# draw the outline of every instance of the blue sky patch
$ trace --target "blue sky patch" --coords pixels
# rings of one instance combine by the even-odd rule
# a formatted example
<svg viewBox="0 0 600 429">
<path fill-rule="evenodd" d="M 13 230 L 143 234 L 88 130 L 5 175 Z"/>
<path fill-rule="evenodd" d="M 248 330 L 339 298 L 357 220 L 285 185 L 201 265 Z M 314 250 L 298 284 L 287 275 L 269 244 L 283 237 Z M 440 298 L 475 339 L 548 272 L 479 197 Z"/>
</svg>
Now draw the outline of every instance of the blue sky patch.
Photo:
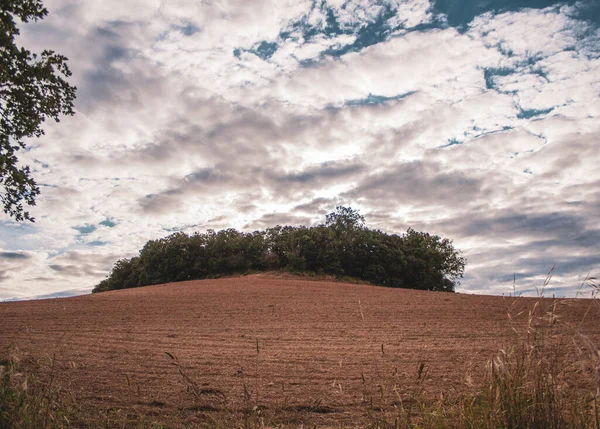
<svg viewBox="0 0 600 429">
<path fill-rule="evenodd" d="M 455 138 L 450 138 L 452 139 L 448 139 L 448 143 L 439 147 L 440 148 L 445 148 L 457 145 L 459 145 L 463 144 L 463 142 L 458 140 Z"/>
<path fill-rule="evenodd" d="M 383 104 L 389 101 L 394 101 L 406 98 L 416 93 L 416 91 L 411 91 L 409 92 L 390 97 L 383 96 L 371 94 L 364 98 L 360 99 L 349 100 L 344 103 L 345 106 L 353 106 L 376 105 Z"/>
<path fill-rule="evenodd" d="M 450 26 L 464 29 L 476 16 L 487 12 L 491 12 L 495 13 L 511 11 L 519 11 L 526 8 L 541 9 L 558 4 L 576 4 L 576 1 L 537 0 L 439 0 L 435 0 L 435 9 L 447 16 L 447 21 Z M 593 0 L 583 3 L 593 3 Z"/>
<path fill-rule="evenodd" d="M 325 2 L 314 2 L 310 11 L 299 19 L 291 22 L 287 27 L 280 32 L 279 39 L 285 41 L 297 41 L 301 39 L 305 42 L 310 42 L 318 36 L 324 36 L 331 39 L 343 35 L 355 35 L 356 39 L 352 43 L 330 47 L 322 52 L 319 56 L 319 60 L 327 56 L 340 57 L 349 52 L 356 52 L 389 39 L 395 31 L 401 29 L 402 25 L 392 20 L 397 14 L 397 9 L 386 2 L 378 1 L 373 4 L 381 5 L 381 9 L 377 15 L 358 22 L 342 25 L 339 20 L 335 10 L 326 6 Z M 325 21 L 314 25 L 310 23 L 308 18 L 313 9 L 318 9 L 320 13 L 326 17 Z M 317 60 L 313 59 L 300 64 L 304 67 L 316 64 Z M 345 4 L 342 9 L 346 8 Z"/>
<path fill-rule="evenodd" d="M 497 90 L 499 88 L 495 82 L 495 77 L 504 77 L 512 74 L 516 71 L 512 68 L 484 68 L 484 77 L 486 84 L 486 89 L 493 89 Z"/>
<path fill-rule="evenodd" d="M 275 42 L 269 42 L 264 40 L 256 44 L 250 49 L 235 48 L 233 51 L 233 54 L 236 58 L 241 59 L 241 54 L 244 52 L 248 52 L 253 54 L 266 61 L 270 59 L 277 50 L 279 45 Z"/>
<path fill-rule="evenodd" d="M 396 15 L 397 10 L 393 9 L 386 5 L 373 22 L 369 22 L 361 26 L 356 33 L 356 38 L 353 43 L 337 48 L 331 48 L 322 53 L 325 55 L 330 55 L 335 57 L 339 57 L 349 52 L 358 51 L 366 47 L 380 43 L 388 39 L 393 31 L 401 28 L 401 26 L 392 26 L 388 21 Z"/>
<path fill-rule="evenodd" d="M 96 231 L 97 227 L 97 226 L 90 224 L 85 224 L 87 225 L 71 227 L 73 228 L 71 229 L 77 230 L 80 234 L 81 235 L 86 235 Z"/>
<path fill-rule="evenodd" d="M 575 17 L 578 19 L 584 20 L 595 24 L 600 25 L 600 1 L 596 0 L 586 0 L 588 1 L 575 2 L 569 1 L 568 4 L 575 4 L 576 12 Z"/>
<path fill-rule="evenodd" d="M 95 240 L 87 243 L 86 244 L 92 247 L 98 247 L 103 246 L 109 243 L 98 240 Z"/>
<path fill-rule="evenodd" d="M 277 50 L 278 46 L 276 42 L 272 42 L 262 41 L 254 48 L 248 51 L 253 53 L 259 57 L 264 60 L 268 60 Z"/>
<path fill-rule="evenodd" d="M 542 116 L 547 114 L 553 111 L 554 109 L 555 108 L 550 108 L 548 109 L 520 109 L 519 113 L 517 114 L 517 118 L 520 119 L 530 119 L 538 116 Z"/>
<path fill-rule="evenodd" d="M 100 222 L 99 224 L 107 227 L 111 228 L 117 225 L 117 223 L 111 219 L 110 218 L 106 218 L 105 220 Z"/>
<path fill-rule="evenodd" d="M 183 35 L 187 36 L 191 36 L 199 32 L 200 28 L 193 24 L 189 22 L 186 22 L 185 24 L 176 27 L 178 31 L 180 31 Z"/>
</svg>

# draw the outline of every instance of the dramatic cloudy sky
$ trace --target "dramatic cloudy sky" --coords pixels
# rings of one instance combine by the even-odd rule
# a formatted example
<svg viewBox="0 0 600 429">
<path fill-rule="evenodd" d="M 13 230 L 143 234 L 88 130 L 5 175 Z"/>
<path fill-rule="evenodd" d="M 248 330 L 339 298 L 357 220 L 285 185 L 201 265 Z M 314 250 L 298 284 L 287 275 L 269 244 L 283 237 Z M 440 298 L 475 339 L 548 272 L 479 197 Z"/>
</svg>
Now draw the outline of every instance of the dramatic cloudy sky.
<svg viewBox="0 0 600 429">
<path fill-rule="evenodd" d="M 20 158 L 31 166 L 42 192 L 34 209 L 35 223 L 16 223 L 0 215 L 0 299 L 89 292 L 119 258 L 134 256 L 145 242 L 181 230 L 188 232 L 233 227 L 249 232 L 278 224 L 307 225 L 318 223 L 338 204 L 360 209 L 370 227 L 400 234 L 409 227 L 451 238 L 469 260 L 464 280 L 458 290 L 465 293 L 511 293 L 514 273 L 518 292 L 533 292 L 555 263 L 551 293 L 574 296 L 586 275 L 600 273 L 600 120 L 600 1 L 533 0 L 103 0 L 45 0 L 51 14 L 43 21 L 25 26 L 19 42 L 36 52 L 48 47 L 68 56 L 78 91 L 75 116 L 47 126 L 47 135 L 28 143 L 31 149 Z"/>
</svg>

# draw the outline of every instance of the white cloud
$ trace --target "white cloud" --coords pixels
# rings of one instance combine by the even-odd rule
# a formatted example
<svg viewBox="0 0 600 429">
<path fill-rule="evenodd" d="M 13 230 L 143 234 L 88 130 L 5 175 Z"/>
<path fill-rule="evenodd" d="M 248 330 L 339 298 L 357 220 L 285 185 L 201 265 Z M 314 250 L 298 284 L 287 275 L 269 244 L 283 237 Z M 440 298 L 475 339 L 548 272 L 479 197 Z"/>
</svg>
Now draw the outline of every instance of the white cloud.
<svg viewBox="0 0 600 429">
<path fill-rule="evenodd" d="M 446 26 L 416 32 L 405 29 L 434 20 L 431 4 L 423 0 L 375 3 L 366 1 L 326 2 L 345 34 L 304 34 L 308 24 L 317 30 L 327 28 L 327 10 L 311 7 L 311 2 L 196 2 L 180 0 L 87 3 L 47 0 L 51 15 L 41 23 L 26 26 L 22 43 L 40 49 L 50 47 L 69 56 L 79 93 L 76 116 L 48 126 L 44 139 L 30 142 L 32 150 L 21 155 L 32 167 L 43 191 L 34 210 L 36 225 L 17 225 L 0 216 L 0 252 L 26 252 L 27 258 L 0 262 L 0 298 L 21 297 L 93 286 L 118 258 L 134 255 L 146 240 L 166 235 L 175 228 L 187 231 L 229 227 L 258 228 L 286 221 L 307 223 L 322 221 L 323 213 L 341 204 L 356 206 L 367 215 L 367 225 L 398 233 L 410 226 L 453 238 L 469 259 L 463 291 L 501 293 L 512 287 L 512 272 L 520 273 L 522 287 L 532 288 L 556 261 L 556 285 L 567 287 L 600 261 L 594 260 L 593 241 L 600 236 L 596 209 L 600 208 L 600 171 L 594 166 L 600 106 L 600 61 L 590 53 L 598 33 L 575 17 L 570 7 L 479 15 L 463 33 Z M 382 40 L 357 43 L 360 28 L 372 24 L 385 9 L 385 3 L 398 13 L 387 22 L 396 31 L 379 35 Z M 262 42 L 278 44 L 271 56 L 260 57 L 256 51 Z M 353 45 L 352 49 L 333 55 L 327 51 Z"/>
</svg>

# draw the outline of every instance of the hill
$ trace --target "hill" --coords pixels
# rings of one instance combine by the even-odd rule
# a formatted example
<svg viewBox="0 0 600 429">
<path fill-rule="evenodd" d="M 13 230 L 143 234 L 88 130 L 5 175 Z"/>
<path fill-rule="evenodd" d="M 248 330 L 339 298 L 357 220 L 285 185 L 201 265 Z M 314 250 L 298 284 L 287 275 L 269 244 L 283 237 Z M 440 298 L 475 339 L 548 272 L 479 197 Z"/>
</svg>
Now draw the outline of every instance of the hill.
<svg viewBox="0 0 600 429">
<path fill-rule="evenodd" d="M 93 293 L 179 281 L 205 279 L 252 272 L 265 272 L 277 270 L 296 273 L 330 275 L 339 278 L 352 278 L 385 286 L 438 291 L 454 291 L 462 277 L 466 261 L 453 246 L 451 240 L 409 228 L 405 234 L 399 235 L 366 228 L 364 224 L 364 217 L 351 208 L 340 206 L 326 217 L 325 223 L 310 227 L 278 226 L 250 233 L 240 232 L 232 228 L 189 235 L 180 231 L 161 239 L 148 241 L 139 252 L 138 256 L 118 260 L 109 275 L 93 289 Z"/>
<path fill-rule="evenodd" d="M 440 293 L 313 280 L 289 276 L 263 274 L 244 277 L 183 282 L 53 300 L 0 303 L 0 357 L 6 365 L 15 358 L 31 372 L 58 390 L 56 398 L 73 427 L 167 427 L 200 426 L 243 427 L 248 421 L 293 426 L 313 424 L 323 427 L 346 425 L 363 426 L 423 397 L 438 398 L 441 392 L 454 400 L 485 375 L 485 364 L 516 334 L 536 310 L 554 308 L 564 326 L 579 325 L 578 332 L 597 344 L 600 339 L 600 311 L 594 300 L 553 300 Z"/>
</svg>

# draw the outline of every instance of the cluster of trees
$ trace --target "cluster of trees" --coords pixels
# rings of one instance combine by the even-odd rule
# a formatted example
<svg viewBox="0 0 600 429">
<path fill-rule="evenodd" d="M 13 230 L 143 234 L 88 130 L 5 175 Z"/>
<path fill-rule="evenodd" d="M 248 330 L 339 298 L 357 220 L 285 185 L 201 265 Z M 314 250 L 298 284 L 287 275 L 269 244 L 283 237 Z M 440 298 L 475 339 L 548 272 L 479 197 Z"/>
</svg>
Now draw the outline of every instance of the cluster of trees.
<svg viewBox="0 0 600 429">
<path fill-rule="evenodd" d="M 95 287 L 93 292 L 98 292 L 194 279 L 199 279 L 252 271 L 286 270 L 294 272 L 306 272 L 356 278 L 385 286 L 440 291 L 453 291 L 463 273 L 466 261 L 452 245 L 450 240 L 410 229 L 403 235 L 390 234 L 364 227 L 364 218 L 354 209 L 338 206 L 335 211 L 328 215 L 325 223 L 314 227 L 278 226 L 261 231 L 246 233 L 231 229 L 188 235 L 180 231 L 162 239 L 148 241 L 136 257 L 117 261 L 108 277 Z"/>
</svg>

